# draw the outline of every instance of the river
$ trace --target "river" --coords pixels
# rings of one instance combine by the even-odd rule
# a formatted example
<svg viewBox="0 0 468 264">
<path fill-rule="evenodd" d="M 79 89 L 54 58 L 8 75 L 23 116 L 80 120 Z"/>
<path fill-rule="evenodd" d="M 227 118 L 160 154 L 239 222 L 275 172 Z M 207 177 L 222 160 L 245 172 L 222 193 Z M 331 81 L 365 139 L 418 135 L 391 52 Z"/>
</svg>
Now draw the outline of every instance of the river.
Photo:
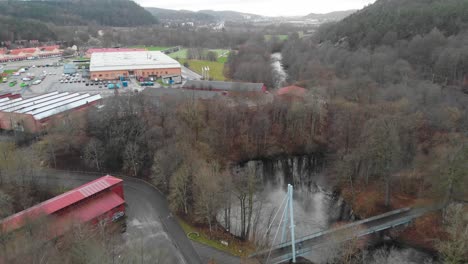
<svg viewBox="0 0 468 264">
<path fill-rule="evenodd" d="M 322 171 L 323 166 L 319 157 L 309 156 L 297 156 L 270 160 L 256 160 L 240 165 L 236 169 L 249 168 L 254 170 L 259 180 L 258 186 L 259 193 L 255 198 L 251 238 L 255 238 L 260 245 L 281 243 L 281 219 L 283 211 L 280 207 L 286 195 L 286 187 L 289 182 L 294 185 L 294 195 L 293 200 L 295 229 L 296 239 L 317 232 L 325 230 L 340 222 L 352 221 L 353 217 L 350 209 L 346 202 L 337 194 L 332 192 L 332 186 Z M 411 248 L 403 248 L 395 249 L 384 246 L 371 250 L 368 254 L 371 258 L 380 259 L 377 264 L 383 257 L 400 261 L 387 263 L 418 263 L 422 260 L 431 257 L 425 253 Z M 305 257 L 317 263 L 326 263 L 329 256 L 334 254 L 330 245 L 320 249 L 315 249 Z M 234 197 L 231 215 L 231 234 L 240 235 L 240 207 Z M 221 212 L 218 216 L 218 222 L 223 223 L 224 216 Z M 278 214 L 273 222 L 274 214 Z M 288 231 L 287 240 L 290 240 Z"/>
<path fill-rule="evenodd" d="M 273 88 L 280 88 L 284 86 L 286 82 L 287 76 L 288 76 L 282 64 L 282 54 L 280 53 L 275 53 L 271 55 L 271 62 L 273 73 L 274 79 L 274 83 L 275 87 Z"/>
</svg>

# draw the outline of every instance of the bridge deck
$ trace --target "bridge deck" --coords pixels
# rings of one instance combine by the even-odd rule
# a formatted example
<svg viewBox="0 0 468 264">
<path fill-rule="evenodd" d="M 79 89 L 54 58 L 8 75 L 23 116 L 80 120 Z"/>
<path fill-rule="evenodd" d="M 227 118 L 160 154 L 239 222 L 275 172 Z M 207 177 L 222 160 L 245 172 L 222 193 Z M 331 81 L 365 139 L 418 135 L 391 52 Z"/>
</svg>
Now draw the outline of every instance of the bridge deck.
<svg viewBox="0 0 468 264">
<path fill-rule="evenodd" d="M 332 243 L 337 243 L 346 241 L 391 228 L 409 223 L 414 219 L 430 211 L 437 209 L 439 207 L 432 207 L 428 208 L 405 208 L 393 211 L 380 215 L 363 220 L 355 222 L 336 228 L 320 232 L 303 237 L 296 240 L 296 252 L 297 256 L 303 255 L 309 252 L 315 247 Z M 270 249 L 256 253 L 249 257 L 254 257 L 262 261 L 265 264 L 269 254 L 270 255 L 268 263 L 278 263 L 292 258 L 291 247 L 291 242 L 287 242 L 273 247 L 270 254 Z"/>
</svg>

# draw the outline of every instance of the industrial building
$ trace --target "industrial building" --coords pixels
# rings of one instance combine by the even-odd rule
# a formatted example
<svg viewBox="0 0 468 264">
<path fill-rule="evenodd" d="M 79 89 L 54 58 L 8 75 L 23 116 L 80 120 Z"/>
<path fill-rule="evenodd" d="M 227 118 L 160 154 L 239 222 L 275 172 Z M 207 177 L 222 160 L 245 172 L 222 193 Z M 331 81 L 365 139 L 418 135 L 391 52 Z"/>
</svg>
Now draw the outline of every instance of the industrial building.
<svg viewBox="0 0 468 264">
<path fill-rule="evenodd" d="M 142 48 L 91 48 L 87 50 L 85 56 L 87 58 L 91 58 L 92 54 L 97 52 L 101 53 L 106 52 L 110 53 L 111 52 L 120 52 L 139 51 L 146 51 L 146 49 Z"/>
<path fill-rule="evenodd" d="M 81 112 L 87 108 L 101 101 L 102 97 L 98 94 L 96 95 L 73 93 L 66 92 L 62 93 L 56 92 L 46 94 L 26 99 L 13 95 L 9 97 L 0 98 L 0 129 L 7 130 L 13 130 L 34 133 L 42 131 L 47 128 L 50 123 L 54 121 L 59 120 L 66 114 Z"/>
<path fill-rule="evenodd" d="M 125 204 L 122 180 L 109 175 L 107 175 L 53 198 L 20 212 L 13 215 L 0 221 L 0 226 L 2 233 L 11 232 L 20 229 L 31 221 L 37 220 L 42 217 L 46 217 L 48 220 L 44 229 L 48 231 L 49 239 L 59 237 L 66 233 L 73 224 L 96 224 L 101 221 L 112 222 L 116 221 L 125 215 Z"/>
<path fill-rule="evenodd" d="M 261 93 L 267 91 L 267 87 L 262 83 L 257 83 L 235 82 L 212 81 L 196 80 L 189 80 L 184 84 L 182 88 L 186 89 L 209 91 L 233 92 Z"/>
<path fill-rule="evenodd" d="M 91 54 L 90 73 L 91 79 L 112 80 L 124 77 L 148 78 L 152 77 L 157 78 L 167 75 L 181 75 L 181 66 L 179 62 L 159 51 L 127 51 L 125 52 L 95 52 Z"/>
</svg>

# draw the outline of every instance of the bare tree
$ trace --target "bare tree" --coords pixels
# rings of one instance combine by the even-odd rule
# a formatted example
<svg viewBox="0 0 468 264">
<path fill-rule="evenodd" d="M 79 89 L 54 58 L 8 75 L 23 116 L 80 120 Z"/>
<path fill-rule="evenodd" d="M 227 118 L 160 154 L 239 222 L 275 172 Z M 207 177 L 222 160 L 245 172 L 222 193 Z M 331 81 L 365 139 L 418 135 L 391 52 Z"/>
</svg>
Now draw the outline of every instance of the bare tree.
<svg viewBox="0 0 468 264">
<path fill-rule="evenodd" d="M 83 157 L 86 163 L 90 165 L 91 167 L 95 168 L 99 171 L 101 171 L 103 162 L 104 152 L 104 147 L 101 141 L 97 139 L 93 138 L 88 143 L 85 147 L 84 150 Z"/>
<path fill-rule="evenodd" d="M 461 203 L 457 205 L 451 205 L 446 209 L 444 229 L 447 235 L 447 238 L 443 240 L 439 240 L 436 244 L 436 246 L 441 255 L 445 264 L 458 264 L 467 263 L 468 259 L 468 220 L 466 210 Z"/>
</svg>

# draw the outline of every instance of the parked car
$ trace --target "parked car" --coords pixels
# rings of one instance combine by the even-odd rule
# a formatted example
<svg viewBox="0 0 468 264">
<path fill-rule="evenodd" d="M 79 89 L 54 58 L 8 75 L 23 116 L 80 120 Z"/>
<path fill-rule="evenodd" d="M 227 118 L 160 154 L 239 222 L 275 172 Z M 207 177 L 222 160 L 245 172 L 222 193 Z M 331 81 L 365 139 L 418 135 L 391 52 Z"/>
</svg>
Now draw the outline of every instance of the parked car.
<svg viewBox="0 0 468 264">
<path fill-rule="evenodd" d="M 31 84 L 36 85 L 37 85 L 41 83 L 43 81 L 41 80 L 36 80 Z"/>
<path fill-rule="evenodd" d="M 17 83 L 17 82 L 15 79 L 13 82 L 12 80 L 9 84 L 9 87 L 12 87 L 16 85 Z"/>
<path fill-rule="evenodd" d="M 25 77 L 21 79 L 23 80 L 21 81 L 31 81 L 31 78 L 27 77 Z"/>
<path fill-rule="evenodd" d="M 27 87 L 30 85 L 28 83 L 24 83 L 24 82 L 20 84 L 20 87 L 23 88 Z"/>
</svg>

